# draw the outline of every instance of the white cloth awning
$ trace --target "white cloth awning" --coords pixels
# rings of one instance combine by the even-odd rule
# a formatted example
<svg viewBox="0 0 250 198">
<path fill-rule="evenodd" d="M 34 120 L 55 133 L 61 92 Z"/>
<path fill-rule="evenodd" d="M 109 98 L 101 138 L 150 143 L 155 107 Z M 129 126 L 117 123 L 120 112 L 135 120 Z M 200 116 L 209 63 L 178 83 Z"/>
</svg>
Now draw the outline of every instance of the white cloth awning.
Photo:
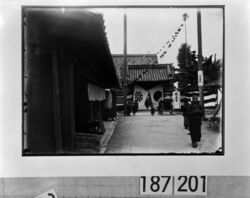
<svg viewBox="0 0 250 198">
<path fill-rule="evenodd" d="M 91 83 L 88 83 L 88 95 L 89 101 L 100 101 L 105 100 L 105 89 Z"/>
</svg>

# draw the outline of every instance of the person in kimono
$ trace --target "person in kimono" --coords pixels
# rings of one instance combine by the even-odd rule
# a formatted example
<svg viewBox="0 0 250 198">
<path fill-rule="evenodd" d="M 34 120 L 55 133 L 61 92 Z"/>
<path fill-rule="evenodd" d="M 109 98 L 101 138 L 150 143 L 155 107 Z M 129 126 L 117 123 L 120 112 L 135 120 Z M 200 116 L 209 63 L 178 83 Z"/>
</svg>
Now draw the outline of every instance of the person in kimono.
<svg viewBox="0 0 250 198">
<path fill-rule="evenodd" d="M 189 102 L 188 104 L 188 99 L 186 98 L 185 97 L 183 103 L 184 101 L 184 103 L 182 107 L 182 109 L 184 120 L 184 128 L 187 129 L 189 128 L 188 114 L 187 109 L 188 111 Z"/>
<path fill-rule="evenodd" d="M 201 131 L 202 119 L 204 115 L 204 111 L 203 107 L 199 104 L 198 97 L 199 96 L 195 95 L 192 98 L 192 103 L 188 106 L 187 115 L 188 113 L 189 127 L 191 137 L 192 145 L 192 146 L 196 148 L 198 146 L 197 142 L 200 142 L 201 136 Z"/>
</svg>

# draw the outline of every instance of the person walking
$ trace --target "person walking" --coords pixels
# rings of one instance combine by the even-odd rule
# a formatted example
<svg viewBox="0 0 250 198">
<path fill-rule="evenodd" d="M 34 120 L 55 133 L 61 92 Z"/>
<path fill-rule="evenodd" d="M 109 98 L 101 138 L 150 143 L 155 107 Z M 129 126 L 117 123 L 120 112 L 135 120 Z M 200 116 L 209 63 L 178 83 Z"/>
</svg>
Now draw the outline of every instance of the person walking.
<svg viewBox="0 0 250 198">
<path fill-rule="evenodd" d="M 163 107 L 164 105 L 162 97 L 159 99 L 158 106 L 158 115 L 163 115 Z"/>
<path fill-rule="evenodd" d="M 151 104 L 151 115 L 154 116 L 155 112 L 155 110 L 153 104 Z"/>
<path fill-rule="evenodd" d="M 132 107 L 133 115 L 135 115 L 138 110 L 138 102 L 139 101 L 135 100 Z"/>
<path fill-rule="evenodd" d="M 203 107 L 199 104 L 198 97 L 199 96 L 195 95 L 192 98 L 192 102 L 188 107 L 187 111 L 189 123 L 189 127 L 192 143 L 192 145 L 195 149 L 198 145 L 197 142 L 200 142 L 201 136 L 201 132 L 202 118 L 204 115 L 204 111 Z"/>
<path fill-rule="evenodd" d="M 188 112 L 187 112 L 189 104 L 188 102 L 188 98 L 184 98 L 184 106 L 183 104 L 182 109 L 184 120 L 184 128 L 186 129 L 190 128 L 189 127 Z"/>
<path fill-rule="evenodd" d="M 171 97 L 170 108 L 170 114 L 173 115 L 174 115 L 173 112 L 173 108 L 174 110 L 173 105 L 173 99 Z"/>
<path fill-rule="evenodd" d="M 130 116 L 132 109 L 132 102 L 129 100 L 127 104 L 127 116 Z"/>
</svg>

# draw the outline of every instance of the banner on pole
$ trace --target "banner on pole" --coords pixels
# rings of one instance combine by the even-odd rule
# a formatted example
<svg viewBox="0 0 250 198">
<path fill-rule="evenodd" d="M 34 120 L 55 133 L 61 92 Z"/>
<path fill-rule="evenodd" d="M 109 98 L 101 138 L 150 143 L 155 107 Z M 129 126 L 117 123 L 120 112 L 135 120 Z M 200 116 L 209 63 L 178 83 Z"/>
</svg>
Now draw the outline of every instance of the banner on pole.
<svg viewBox="0 0 250 198">
<path fill-rule="evenodd" d="M 203 86 L 204 84 L 204 80 L 203 71 L 202 70 L 198 70 L 198 86 Z"/>
<path fill-rule="evenodd" d="M 174 109 L 180 109 L 181 108 L 180 93 L 180 92 L 176 90 L 177 91 L 174 91 L 172 92 L 173 106 Z"/>
</svg>

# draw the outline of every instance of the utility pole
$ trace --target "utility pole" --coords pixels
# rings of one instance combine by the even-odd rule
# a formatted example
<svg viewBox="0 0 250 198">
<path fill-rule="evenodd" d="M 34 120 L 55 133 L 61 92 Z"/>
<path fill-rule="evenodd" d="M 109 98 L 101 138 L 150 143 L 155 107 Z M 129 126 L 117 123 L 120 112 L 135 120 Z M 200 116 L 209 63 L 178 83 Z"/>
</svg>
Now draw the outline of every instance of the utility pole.
<svg viewBox="0 0 250 198">
<path fill-rule="evenodd" d="M 201 23 L 201 13 L 199 9 L 197 12 L 197 23 L 198 39 L 198 82 L 199 92 L 200 104 L 204 109 L 204 101 L 203 88 L 204 84 L 203 75 L 202 56 L 202 33 L 201 28 L 202 30 Z"/>
<path fill-rule="evenodd" d="M 124 106 L 124 116 L 128 115 L 127 114 L 127 16 L 125 11 L 124 16 L 124 55 L 123 72 L 123 90 Z"/>
<path fill-rule="evenodd" d="M 186 21 L 189 16 L 187 13 L 184 13 L 183 16 L 182 16 L 185 23 L 185 43 L 187 43 L 187 32 L 186 25 Z"/>
<path fill-rule="evenodd" d="M 189 17 L 187 13 L 184 13 L 183 16 L 182 16 L 185 23 L 185 42 L 186 46 L 185 53 L 185 66 L 187 66 L 187 34 L 186 21 L 188 17 Z"/>
</svg>

